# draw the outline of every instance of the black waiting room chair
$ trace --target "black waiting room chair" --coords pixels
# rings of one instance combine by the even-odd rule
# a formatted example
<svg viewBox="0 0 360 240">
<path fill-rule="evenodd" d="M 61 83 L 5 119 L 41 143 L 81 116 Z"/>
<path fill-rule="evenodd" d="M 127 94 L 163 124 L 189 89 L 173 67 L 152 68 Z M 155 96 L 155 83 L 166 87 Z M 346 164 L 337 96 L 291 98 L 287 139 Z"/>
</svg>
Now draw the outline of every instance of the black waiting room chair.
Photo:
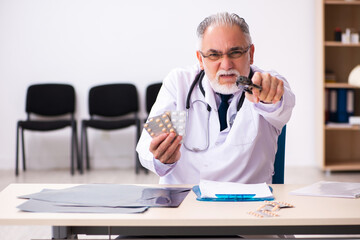
<svg viewBox="0 0 360 240">
<path fill-rule="evenodd" d="M 156 100 L 158 93 L 159 92 L 162 85 L 162 83 L 152 83 L 154 84 L 150 84 L 146 89 L 146 110 L 149 115 L 150 112 L 152 107 Z"/>
<path fill-rule="evenodd" d="M 25 151 L 24 130 L 37 131 L 51 131 L 65 128 L 66 127 L 71 127 L 71 174 L 74 174 L 75 158 L 77 161 L 77 167 L 80 168 L 79 164 L 77 134 L 77 125 L 74 117 L 75 109 L 75 91 L 72 85 L 65 84 L 35 84 L 28 87 L 26 98 L 26 107 L 27 119 L 18 121 L 17 123 L 16 152 L 16 161 L 15 174 L 19 175 L 19 133 L 21 133 L 23 167 L 23 171 L 26 171 Z"/>
<path fill-rule="evenodd" d="M 86 166 L 87 170 L 90 170 L 89 151 L 87 131 L 87 128 L 91 128 L 95 129 L 108 131 L 122 129 L 131 126 L 136 126 L 136 142 L 138 141 L 140 134 L 140 121 L 138 115 L 139 107 L 138 94 L 136 86 L 132 84 L 118 83 L 120 84 L 108 84 L 95 86 L 90 89 L 88 103 L 90 119 L 88 120 L 82 120 L 81 135 L 81 149 L 80 151 L 81 161 L 83 160 L 85 154 Z M 137 174 L 142 167 L 139 162 L 135 149 L 135 162 L 136 172 Z"/>
</svg>

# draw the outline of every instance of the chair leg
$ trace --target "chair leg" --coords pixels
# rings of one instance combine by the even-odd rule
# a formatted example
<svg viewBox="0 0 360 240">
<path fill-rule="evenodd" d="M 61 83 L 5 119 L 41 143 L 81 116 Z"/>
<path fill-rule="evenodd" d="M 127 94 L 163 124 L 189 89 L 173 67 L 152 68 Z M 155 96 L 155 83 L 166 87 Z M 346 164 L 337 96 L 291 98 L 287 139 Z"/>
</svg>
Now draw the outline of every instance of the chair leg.
<svg viewBox="0 0 360 240">
<path fill-rule="evenodd" d="M 79 172 L 80 170 L 80 174 L 83 174 L 84 170 L 83 155 L 84 146 L 83 143 L 83 123 L 81 124 L 80 137 L 80 144 L 78 163 L 80 167 Z"/>
<path fill-rule="evenodd" d="M 148 173 L 148 169 L 145 168 L 141 165 L 138 153 L 137 152 L 135 148 L 135 164 L 136 162 L 135 167 L 136 167 L 135 170 L 137 175 L 140 171 L 142 169 L 144 170 L 147 175 Z M 138 120 L 136 125 L 137 127 L 136 138 L 136 142 L 135 146 L 136 146 L 138 141 L 139 141 L 141 134 L 141 129 L 142 129 L 141 125 L 141 121 L 139 120 Z"/>
<path fill-rule="evenodd" d="M 139 164 L 139 160 L 138 155 L 136 151 L 135 149 L 135 162 L 136 160 L 135 169 L 136 174 L 139 174 L 140 167 Z"/>
<path fill-rule="evenodd" d="M 77 164 L 77 169 L 80 173 L 81 174 L 83 173 L 83 169 L 82 162 L 80 158 L 79 148 L 78 139 L 77 130 L 77 126 L 75 125 L 74 135 L 75 149 L 76 156 L 77 162 L 76 160 Z"/>
<path fill-rule="evenodd" d="M 16 164 L 15 169 L 15 174 L 17 177 L 19 173 L 18 166 L 18 162 L 19 162 L 18 158 L 18 154 L 19 140 L 19 124 L 17 124 L 16 133 L 16 157 L 15 162 L 16 160 L 15 164 L 16 162 L 15 166 Z"/>
<path fill-rule="evenodd" d="M 140 122 L 138 118 L 136 121 L 136 131 L 135 148 L 135 170 L 136 174 L 139 174 L 140 170 L 140 162 L 138 154 L 136 150 L 136 146 L 138 141 L 140 137 Z"/>
<path fill-rule="evenodd" d="M 26 164 L 25 151 L 25 147 L 24 134 L 24 130 L 25 129 L 21 128 L 21 132 L 22 144 L 21 143 L 22 147 L 22 156 L 23 154 L 22 158 L 23 162 L 22 160 L 23 164 L 23 171 L 26 171 Z"/>
<path fill-rule="evenodd" d="M 80 161 L 83 167 L 84 150 L 84 123 L 81 124 L 80 139 Z"/>
<path fill-rule="evenodd" d="M 85 150 L 86 166 L 87 170 L 90 170 L 89 152 L 88 141 L 87 131 L 87 127 L 85 126 L 84 125 L 84 130 L 83 135 L 84 133 Z"/>
<path fill-rule="evenodd" d="M 74 175 L 74 156 L 75 158 L 74 149 L 74 143 L 75 145 L 74 140 L 74 122 L 71 127 L 71 147 L 70 145 L 71 149 L 71 168 L 70 172 L 71 170 L 71 175 Z"/>
</svg>

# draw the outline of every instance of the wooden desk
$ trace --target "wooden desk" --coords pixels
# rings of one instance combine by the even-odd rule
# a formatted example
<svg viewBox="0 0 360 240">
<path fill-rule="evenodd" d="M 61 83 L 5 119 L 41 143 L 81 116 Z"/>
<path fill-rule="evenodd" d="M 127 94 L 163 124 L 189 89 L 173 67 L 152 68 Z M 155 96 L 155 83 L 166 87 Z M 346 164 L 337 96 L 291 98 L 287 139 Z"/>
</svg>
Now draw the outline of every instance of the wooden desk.
<svg viewBox="0 0 360 240">
<path fill-rule="evenodd" d="M 0 193 L 0 225 L 44 225 L 55 226 L 53 234 L 55 238 L 67 238 L 79 234 L 108 234 L 110 230 L 112 234 L 133 235 L 182 235 L 186 236 L 203 235 L 247 235 L 278 234 L 360 234 L 360 199 L 325 198 L 296 196 L 287 194 L 292 190 L 302 187 L 304 185 L 272 185 L 274 192 L 275 199 L 293 204 L 296 208 L 282 209 L 279 213 L 280 217 L 264 218 L 257 218 L 246 213 L 252 211 L 262 204 L 261 202 L 206 202 L 196 201 L 194 192 L 190 192 L 179 208 L 151 208 L 143 214 L 84 214 L 62 213 L 31 213 L 18 211 L 16 207 L 26 200 L 16 198 L 18 196 L 38 192 L 45 188 L 58 189 L 76 186 L 72 184 L 11 184 Z"/>
</svg>

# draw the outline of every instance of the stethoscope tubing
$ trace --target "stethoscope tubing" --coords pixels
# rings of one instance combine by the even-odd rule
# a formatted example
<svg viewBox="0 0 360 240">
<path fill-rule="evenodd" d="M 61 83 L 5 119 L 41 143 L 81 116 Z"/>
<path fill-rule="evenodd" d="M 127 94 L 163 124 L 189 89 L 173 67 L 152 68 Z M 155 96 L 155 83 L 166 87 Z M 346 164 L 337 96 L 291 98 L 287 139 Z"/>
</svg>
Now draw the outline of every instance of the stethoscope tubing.
<svg viewBox="0 0 360 240">
<path fill-rule="evenodd" d="M 202 85 L 202 80 L 205 74 L 204 70 L 201 70 L 196 76 L 193 82 L 190 87 L 186 100 L 186 128 L 187 128 L 189 121 L 189 115 L 190 105 L 191 95 L 196 85 L 199 84 L 200 91 L 201 91 L 203 96 L 205 97 L 205 92 Z M 186 146 L 185 140 L 184 138 L 183 145 L 187 150 L 195 152 L 201 152 L 207 150 L 209 147 L 209 129 L 210 113 L 212 109 L 210 105 L 206 102 L 207 106 L 208 115 L 207 124 L 206 145 L 204 149 L 196 148 L 190 148 Z M 245 91 L 243 91 L 237 105 L 237 112 L 240 110 L 243 104 L 245 97 Z M 251 79 L 253 72 L 251 68 L 250 71 L 249 78 Z M 184 131 L 187 132 L 187 129 Z"/>
</svg>

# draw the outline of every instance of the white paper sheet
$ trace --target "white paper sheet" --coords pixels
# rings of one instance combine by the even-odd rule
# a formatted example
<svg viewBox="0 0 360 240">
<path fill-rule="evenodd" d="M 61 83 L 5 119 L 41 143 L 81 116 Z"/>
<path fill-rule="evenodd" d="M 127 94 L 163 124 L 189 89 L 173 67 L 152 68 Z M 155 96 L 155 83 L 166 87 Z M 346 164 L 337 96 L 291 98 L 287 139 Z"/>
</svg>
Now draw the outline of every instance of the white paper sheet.
<svg viewBox="0 0 360 240">
<path fill-rule="evenodd" d="M 233 195 L 238 195 L 255 194 L 254 198 L 268 198 L 273 196 L 267 184 L 266 183 L 254 184 L 245 184 L 229 182 L 221 182 L 205 180 L 201 180 L 199 186 L 201 193 L 201 198 L 216 198 L 216 194 Z"/>
<path fill-rule="evenodd" d="M 360 183 L 346 182 L 336 182 L 324 181 L 320 181 L 309 186 L 292 191 L 290 194 L 295 195 L 313 196 L 328 197 L 353 198 L 359 198 L 360 196 Z"/>
</svg>

